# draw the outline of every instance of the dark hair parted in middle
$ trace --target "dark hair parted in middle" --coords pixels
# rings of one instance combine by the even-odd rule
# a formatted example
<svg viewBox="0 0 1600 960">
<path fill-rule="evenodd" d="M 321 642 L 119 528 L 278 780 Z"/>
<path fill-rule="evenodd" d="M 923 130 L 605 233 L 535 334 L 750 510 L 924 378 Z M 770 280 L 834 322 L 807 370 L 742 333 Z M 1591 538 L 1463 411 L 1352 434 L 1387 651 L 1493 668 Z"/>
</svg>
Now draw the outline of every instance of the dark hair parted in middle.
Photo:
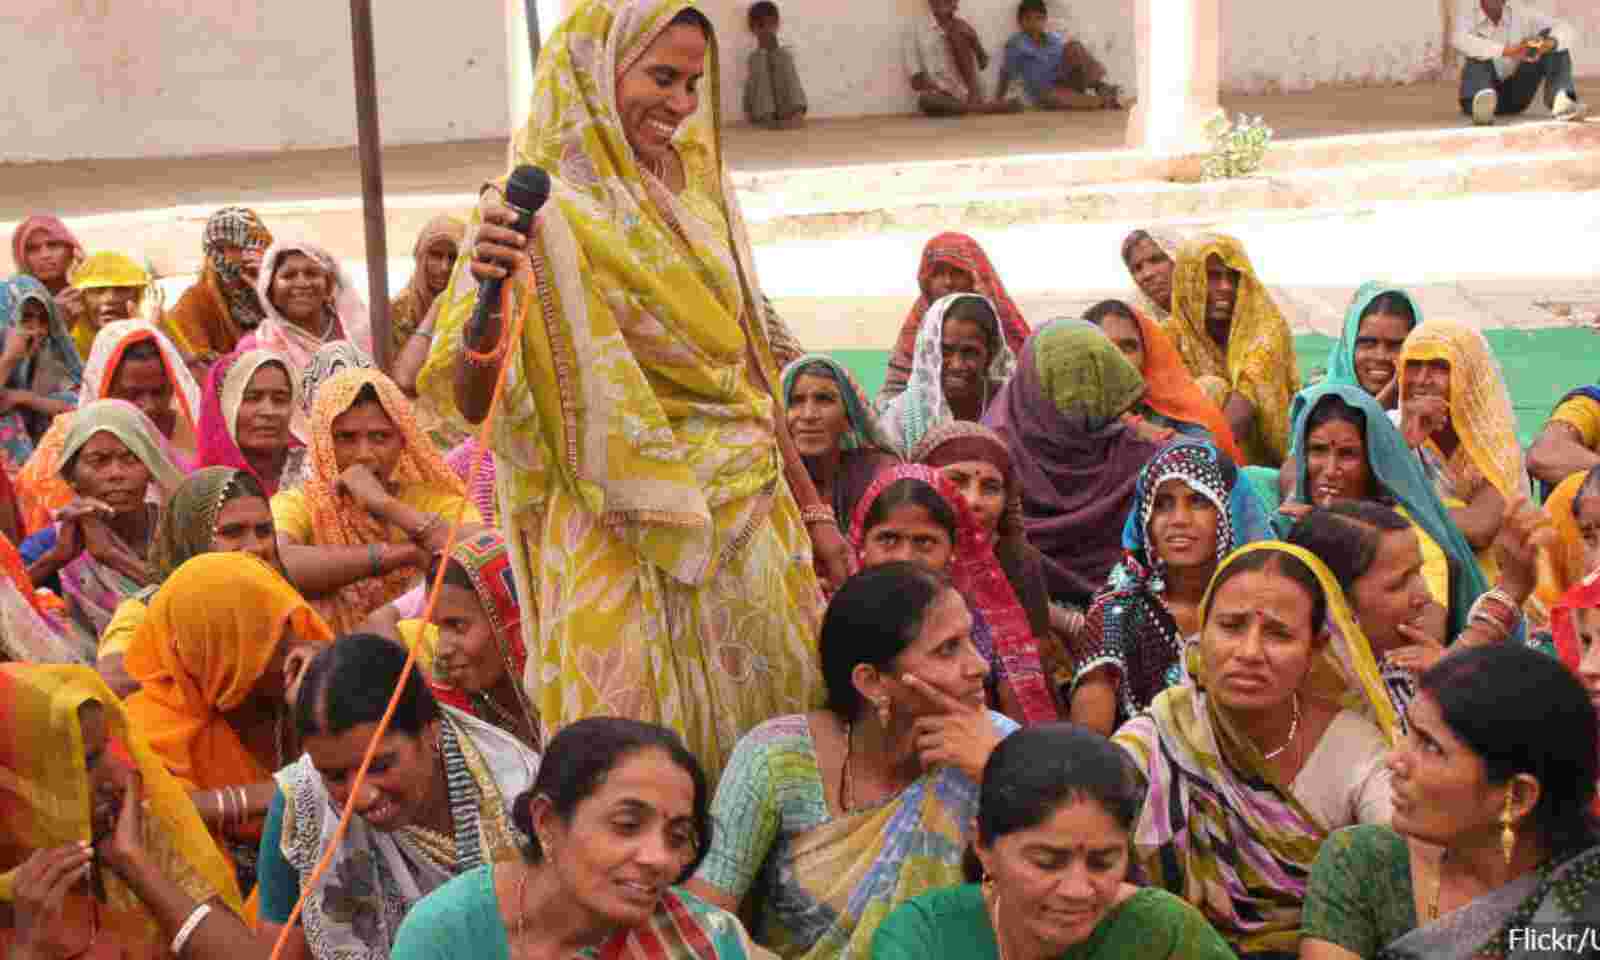
<svg viewBox="0 0 1600 960">
<path fill-rule="evenodd" d="M 1327 616 L 1328 601 L 1321 584 L 1315 573 L 1298 557 L 1280 550 L 1254 550 L 1228 562 L 1216 575 L 1207 594 L 1205 607 L 1201 611 L 1203 621 L 1209 620 L 1212 605 L 1226 583 L 1237 576 L 1249 572 L 1275 572 L 1290 579 L 1306 591 L 1312 602 L 1310 630 L 1314 636 L 1323 629 Z"/>
<path fill-rule="evenodd" d="M 532 821 L 532 803 L 535 797 L 545 797 L 562 823 L 570 823 L 578 806 L 600 788 L 608 774 L 634 754 L 651 749 L 662 751 L 691 778 L 694 786 L 693 824 L 696 841 L 695 856 L 674 883 L 681 883 L 693 874 L 711 847 L 713 825 L 710 810 L 711 797 L 707 779 L 700 765 L 675 732 L 663 727 L 623 717 L 587 717 L 562 728 L 546 747 L 535 784 L 512 801 L 512 822 L 524 836 L 523 856 L 529 863 L 541 863 L 545 856 Z"/>
<path fill-rule="evenodd" d="M 1005 737 L 992 752 L 984 768 L 977 817 L 977 843 L 987 848 L 1006 835 L 1039 827 L 1065 805 L 1085 801 L 1095 802 L 1124 831 L 1131 831 L 1145 794 L 1125 751 L 1105 737 L 1085 727 L 1069 723 L 1050 723 L 1023 728 Z M 969 880 L 975 880 L 976 858 L 969 855 L 964 864 Z"/>
<path fill-rule="evenodd" d="M 864 702 L 851 677 L 857 665 L 868 664 L 884 670 L 919 636 L 934 601 L 952 586 L 947 577 L 912 563 L 897 561 L 870 568 L 850 578 L 832 598 L 824 617 L 819 640 L 821 667 L 827 691 L 827 707 L 842 718 L 855 719 Z"/>
<path fill-rule="evenodd" d="M 294 724 L 300 737 L 335 736 L 366 723 L 378 723 L 383 717 L 409 656 L 407 649 L 385 638 L 371 633 L 355 633 L 338 638 L 335 643 L 319 652 L 305 671 L 294 710 Z M 409 675 L 388 729 L 415 738 L 440 714 L 438 706 L 420 671 L 414 668 Z"/>
<path fill-rule="evenodd" d="M 903 477 L 887 486 L 872 503 L 863 521 L 863 530 L 870 533 L 872 529 L 888 521 L 893 512 L 903 506 L 917 506 L 926 511 L 931 519 L 947 532 L 952 545 L 956 544 L 958 537 L 958 519 L 955 510 L 939 491 L 927 482 L 917 477 Z"/>
</svg>

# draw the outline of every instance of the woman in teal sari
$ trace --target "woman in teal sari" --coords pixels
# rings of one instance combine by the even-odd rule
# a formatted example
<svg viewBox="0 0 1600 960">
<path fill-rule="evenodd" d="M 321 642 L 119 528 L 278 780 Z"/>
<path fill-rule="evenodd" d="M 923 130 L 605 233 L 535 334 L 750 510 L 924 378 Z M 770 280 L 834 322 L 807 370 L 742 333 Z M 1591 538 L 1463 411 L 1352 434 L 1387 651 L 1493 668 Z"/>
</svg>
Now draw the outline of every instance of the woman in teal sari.
<svg viewBox="0 0 1600 960">
<path fill-rule="evenodd" d="M 1286 528 L 1290 517 L 1302 515 L 1309 505 L 1326 507 L 1335 500 L 1371 501 L 1395 510 L 1412 523 L 1423 553 L 1425 578 L 1434 597 L 1448 612 L 1448 636 L 1454 637 L 1465 628 L 1472 605 L 1489 588 L 1470 545 L 1454 523 L 1417 458 L 1374 397 L 1360 386 L 1325 383 L 1302 391 L 1296 398 L 1296 417 L 1290 438 L 1295 451 L 1292 499 L 1279 517 Z M 1360 443 L 1363 459 L 1347 466 L 1340 449 L 1353 443 Z"/>
<path fill-rule="evenodd" d="M 1399 357 L 1407 336 L 1422 320 L 1422 314 L 1414 299 L 1401 288 L 1370 281 L 1357 290 L 1347 310 L 1340 339 L 1330 356 L 1328 374 L 1322 385 L 1357 385 L 1373 396 L 1385 411 L 1397 409 Z M 1302 402 L 1297 396 L 1293 412 L 1297 416 Z"/>
<path fill-rule="evenodd" d="M 1594 955 L 1595 918 L 1600 917 L 1600 846 L 1589 811 L 1597 789 L 1597 711 L 1577 677 L 1555 659 L 1515 645 L 1499 644 L 1450 655 L 1421 677 L 1421 696 L 1411 705 L 1411 734 L 1389 757 L 1393 788 L 1393 826 L 1361 825 L 1335 832 L 1320 850 L 1312 870 L 1304 911 L 1299 960 L 1345 960 L 1376 957 L 1388 960 L 1465 960 L 1477 957 L 1521 958 Z M 1539 943 L 1529 933 L 1582 935 L 1588 931 L 1591 942 Z"/>
<path fill-rule="evenodd" d="M 1308 392 L 1316 387 L 1337 385 L 1358 387 L 1371 395 L 1385 412 L 1398 409 L 1399 358 L 1408 335 L 1422 320 L 1422 312 L 1412 297 L 1400 288 L 1373 281 L 1362 285 L 1355 293 L 1346 312 L 1340 337 L 1329 357 L 1327 374 L 1321 382 L 1297 394 L 1291 405 L 1291 423 L 1297 423 L 1305 407 Z M 1264 500 L 1275 507 L 1276 498 L 1289 496 L 1296 472 L 1297 434 L 1290 434 L 1291 452 L 1281 472 L 1247 467 L 1247 474 Z"/>
</svg>

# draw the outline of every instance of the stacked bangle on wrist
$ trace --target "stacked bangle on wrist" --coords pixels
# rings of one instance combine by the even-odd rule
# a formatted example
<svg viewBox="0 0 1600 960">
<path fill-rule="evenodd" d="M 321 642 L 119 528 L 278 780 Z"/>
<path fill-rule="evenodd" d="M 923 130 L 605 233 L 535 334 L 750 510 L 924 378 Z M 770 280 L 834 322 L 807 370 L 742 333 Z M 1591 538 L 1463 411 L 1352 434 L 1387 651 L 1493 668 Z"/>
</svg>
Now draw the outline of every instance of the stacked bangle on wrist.
<svg viewBox="0 0 1600 960">
<path fill-rule="evenodd" d="M 480 352 L 463 343 L 463 356 L 468 366 L 483 367 L 496 367 L 507 354 L 510 339 L 502 329 L 493 348 L 485 352 Z"/>
<path fill-rule="evenodd" d="M 201 903 L 194 908 L 176 934 L 171 944 L 171 952 L 174 957 L 179 957 L 195 931 L 212 910 L 210 903 Z"/>
<path fill-rule="evenodd" d="M 804 525 L 809 526 L 823 524 L 837 526 L 837 519 L 833 508 L 828 504 L 818 503 L 802 508 L 801 517 Z"/>
</svg>

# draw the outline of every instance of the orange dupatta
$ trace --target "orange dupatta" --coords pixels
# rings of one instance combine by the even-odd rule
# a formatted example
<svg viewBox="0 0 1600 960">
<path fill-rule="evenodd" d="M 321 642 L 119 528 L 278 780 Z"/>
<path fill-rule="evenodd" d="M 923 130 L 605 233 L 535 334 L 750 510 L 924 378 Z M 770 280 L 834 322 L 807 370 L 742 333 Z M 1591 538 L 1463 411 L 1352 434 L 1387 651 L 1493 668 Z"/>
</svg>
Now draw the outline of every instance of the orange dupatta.
<svg viewBox="0 0 1600 960">
<path fill-rule="evenodd" d="M 1144 349 L 1144 363 L 1141 371 L 1147 387 L 1145 400 L 1153 410 L 1171 419 L 1201 426 L 1209 432 L 1214 443 L 1238 465 L 1247 462 L 1238 448 L 1231 427 L 1219 408 L 1206 397 L 1191 375 L 1180 353 L 1160 326 L 1141 311 L 1131 308 L 1137 320 Z"/>
<path fill-rule="evenodd" d="M 124 658 L 125 670 L 142 686 L 125 704 L 131 726 L 143 733 L 168 770 L 189 789 L 209 789 L 265 782 L 272 774 L 244 745 L 225 715 L 250 698 L 289 633 L 303 642 L 331 643 L 333 631 L 281 575 L 254 556 L 238 553 L 209 553 L 190 559 L 173 572 L 154 596 Z"/>
</svg>

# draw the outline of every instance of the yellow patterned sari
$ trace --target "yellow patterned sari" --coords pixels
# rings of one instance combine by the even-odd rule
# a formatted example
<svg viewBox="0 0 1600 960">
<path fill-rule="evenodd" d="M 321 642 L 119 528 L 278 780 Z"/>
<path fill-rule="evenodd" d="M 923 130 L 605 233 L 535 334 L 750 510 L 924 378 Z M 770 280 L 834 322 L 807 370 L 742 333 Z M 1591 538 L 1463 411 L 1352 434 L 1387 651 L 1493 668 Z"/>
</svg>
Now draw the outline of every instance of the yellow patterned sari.
<svg viewBox="0 0 1600 960">
<path fill-rule="evenodd" d="M 1300 385 L 1289 325 L 1256 273 L 1242 245 L 1234 238 L 1216 234 L 1202 234 L 1185 241 L 1177 253 L 1173 279 L 1173 311 L 1162 325 L 1182 356 L 1191 374 L 1197 379 L 1212 377 L 1226 383 L 1229 391 L 1249 400 L 1255 411 L 1255 429 L 1247 436 L 1235 437 L 1250 465 L 1280 467 L 1288 452 L 1292 400 Z M 1207 330 L 1205 312 L 1207 293 L 1206 261 L 1214 255 L 1240 274 L 1229 341 L 1226 347 L 1218 344 Z M 1225 405 L 1226 395 L 1216 399 L 1219 408 Z"/>
<path fill-rule="evenodd" d="M 775 386 L 779 377 L 761 315 L 745 229 L 725 173 L 719 134 L 717 48 L 710 42 L 700 108 L 673 139 L 688 185 L 676 195 L 639 163 L 625 136 L 615 97 L 619 77 L 690 3 L 679 0 L 584 0 L 549 40 L 537 65 L 531 116 L 513 143 L 514 163 L 541 165 L 555 181 L 530 247 L 534 263 L 532 290 L 519 280 L 515 293 L 534 297 L 522 335 L 507 355 L 506 387 L 492 429 L 499 502 L 524 608 L 523 629 L 529 655 L 526 685 L 550 734 L 582 716 L 609 713 L 662 723 L 678 731 L 714 777 L 740 735 L 771 716 L 808 711 L 821 694 L 813 653 L 821 600 L 799 511 L 784 481 L 773 426 Z M 463 258 L 439 304 L 435 342 L 419 386 L 439 410 L 455 412 L 453 369 L 478 290 Z M 471 247 L 479 219 L 475 213 L 466 246 Z"/>
<path fill-rule="evenodd" d="M 233 873 L 201 821 L 183 786 L 170 775 L 139 732 L 131 731 L 120 702 L 90 666 L 12 665 L 0 666 L 0 872 L 0 902 L 11 902 L 15 869 L 33 851 L 91 839 L 90 783 L 79 711 L 85 704 L 98 703 L 104 712 L 110 742 L 106 750 L 140 772 L 146 810 L 144 846 L 155 865 L 189 895 L 202 902 L 216 898 L 240 916 L 244 913 Z M 170 957 L 169 944 L 148 907 L 110 870 L 101 868 L 106 897 L 98 906 L 79 892 L 68 894 L 63 910 L 68 924 L 98 925 L 100 943 L 114 943 L 122 960 L 156 960 Z"/>
</svg>

